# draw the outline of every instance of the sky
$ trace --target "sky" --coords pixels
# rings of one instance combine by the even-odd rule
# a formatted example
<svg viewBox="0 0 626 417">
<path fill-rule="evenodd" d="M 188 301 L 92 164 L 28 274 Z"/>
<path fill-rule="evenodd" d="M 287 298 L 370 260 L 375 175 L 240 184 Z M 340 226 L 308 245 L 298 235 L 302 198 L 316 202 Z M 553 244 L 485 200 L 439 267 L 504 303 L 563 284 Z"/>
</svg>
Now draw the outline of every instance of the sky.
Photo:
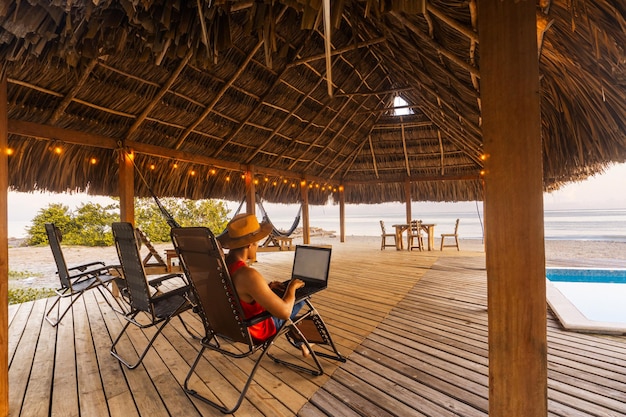
<svg viewBox="0 0 626 417">
<path fill-rule="evenodd" d="M 544 210 L 590 209 L 626 209 L 626 164 L 616 164 L 607 169 L 605 173 L 590 178 L 582 182 L 569 184 L 557 191 L 544 195 Z M 8 200 L 8 209 L 9 237 L 23 237 L 25 233 L 24 228 L 30 225 L 32 220 L 40 210 L 45 208 L 52 203 L 62 203 L 72 210 L 89 201 L 103 205 L 113 202 L 110 198 L 83 194 L 18 193 L 9 191 Z M 475 203 L 471 202 L 457 203 L 445 203 L 419 202 L 419 209 L 424 212 L 431 211 L 447 212 L 475 210 Z M 388 211 L 390 207 L 403 207 L 403 203 L 389 203 L 375 206 L 368 205 L 349 206 L 350 214 L 366 213 L 375 210 Z M 264 205 L 269 214 L 294 218 L 297 211 L 297 205 Z M 312 206 L 311 211 L 311 217 L 323 215 L 337 216 L 338 211 L 337 206 L 329 207 L 320 207 Z M 234 212 L 240 202 L 227 202 L 228 207 Z"/>
</svg>

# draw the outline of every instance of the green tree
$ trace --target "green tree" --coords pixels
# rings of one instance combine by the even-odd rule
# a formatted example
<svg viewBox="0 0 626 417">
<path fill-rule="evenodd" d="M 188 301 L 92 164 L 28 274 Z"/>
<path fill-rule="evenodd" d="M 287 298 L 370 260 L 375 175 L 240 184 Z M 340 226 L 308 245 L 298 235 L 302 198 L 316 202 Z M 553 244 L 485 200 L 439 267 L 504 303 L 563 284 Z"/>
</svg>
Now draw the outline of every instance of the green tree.
<svg viewBox="0 0 626 417">
<path fill-rule="evenodd" d="M 45 208 L 40 209 L 37 215 L 33 218 L 31 226 L 26 228 L 27 236 L 26 244 L 30 246 L 47 245 L 48 243 L 47 235 L 45 229 L 45 223 L 54 223 L 62 231 L 71 229 L 73 220 L 72 214 L 67 206 L 60 203 L 54 203 Z"/>
<path fill-rule="evenodd" d="M 187 200 L 172 198 L 164 198 L 159 200 L 165 208 L 181 226 L 204 226 L 209 228 L 215 233 L 220 233 L 225 227 L 228 221 L 228 210 L 226 206 L 223 202 L 214 200 Z M 170 228 L 155 202 L 150 198 L 143 198 L 135 200 L 135 216 L 136 224 L 153 242 L 165 242 L 170 241 Z"/>
<path fill-rule="evenodd" d="M 68 232 L 64 242 L 70 244 L 88 246 L 109 246 L 113 244 L 113 238 L 111 230 L 111 223 L 119 221 L 119 206 L 116 204 L 109 205 L 104 207 L 99 204 L 87 203 L 82 205 L 74 212 L 73 226 Z"/>
</svg>

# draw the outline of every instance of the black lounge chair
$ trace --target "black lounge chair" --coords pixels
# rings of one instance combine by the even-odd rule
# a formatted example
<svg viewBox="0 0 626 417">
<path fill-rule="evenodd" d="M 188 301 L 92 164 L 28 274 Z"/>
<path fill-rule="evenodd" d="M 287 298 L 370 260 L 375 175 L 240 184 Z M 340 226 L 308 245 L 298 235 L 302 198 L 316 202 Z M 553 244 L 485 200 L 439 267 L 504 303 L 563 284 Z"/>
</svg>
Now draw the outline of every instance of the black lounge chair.
<svg viewBox="0 0 626 417">
<path fill-rule="evenodd" d="M 123 307 L 119 300 L 113 296 L 111 289 L 106 285 L 110 285 L 119 275 L 114 271 L 117 267 L 105 265 L 102 261 L 91 262 L 71 267 L 68 267 L 61 246 L 62 234 L 56 225 L 52 223 L 46 223 L 45 228 L 50 247 L 54 258 L 60 283 L 60 287 L 55 290 L 57 298 L 46 313 L 45 318 L 52 326 L 57 326 L 73 305 L 85 292 L 93 289 L 97 289 L 112 308 L 118 312 L 123 311 Z M 118 304 L 119 310 L 115 309 L 104 292 L 102 291 L 103 287 Z M 60 300 L 67 297 L 71 300 L 69 305 L 61 312 Z M 50 313 L 59 304 L 59 311 L 56 319 L 51 318 Z"/>
<path fill-rule="evenodd" d="M 153 278 L 148 282 L 140 255 L 138 244 L 133 226 L 128 222 L 112 223 L 114 240 L 121 266 L 122 273 L 126 284 L 123 292 L 127 298 L 130 305 L 130 311 L 123 316 L 127 321 L 119 334 L 114 341 L 111 348 L 111 354 L 127 367 L 132 370 L 140 364 L 157 337 L 173 317 L 178 317 L 189 334 L 194 335 L 179 315 L 193 306 L 188 296 L 190 289 L 183 275 L 178 273 L 167 274 Z M 116 346 L 131 324 L 142 329 L 158 325 L 158 328 L 142 352 L 138 354 L 138 359 L 132 364 L 121 356 L 117 351 Z M 171 279 L 177 279 L 182 280 L 178 287 L 165 292 L 153 289 Z M 149 319 L 140 321 L 138 317 L 142 312 Z"/>
<path fill-rule="evenodd" d="M 206 228 L 196 228 L 173 228 L 171 232 L 173 244 L 178 254 L 182 267 L 190 281 L 197 304 L 197 311 L 201 318 L 205 329 L 205 335 L 201 342 L 201 347 L 184 381 L 184 388 L 186 392 L 225 413 L 233 413 L 239 408 L 251 383 L 261 361 L 266 354 L 276 362 L 316 376 L 324 372 L 317 356 L 323 356 L 344 362 L 345 358 L 338 352 L 322 319 L 309 300 L 307 300 L 308 311 L 302 313 L 293 321 L 288 319 L 273 337 L 261 342 L 253 340 L 247 328 L 271 316 L 267 312 L 249 319 L 245 318 L 239 299 L 230 277 L 220 245 L 211 231 Z M 212 350 L 233 358 L 244 358 L 260 352 L 236 403 L 231 408 L 211 400 L 190 387 L 189 382 L 206 349 Z M 305 362 L 295 363 L 282 360 L 268 354 L 269 349 L 277 339 L 285 334 L 294 347 L 300 342 L 305 344 L 311 354 L 308 360 L 314 362 L 314 367 Z M 311 343 L 326 346 L 333 354 L 321 353 L 313 350 Z"/>
</svg>

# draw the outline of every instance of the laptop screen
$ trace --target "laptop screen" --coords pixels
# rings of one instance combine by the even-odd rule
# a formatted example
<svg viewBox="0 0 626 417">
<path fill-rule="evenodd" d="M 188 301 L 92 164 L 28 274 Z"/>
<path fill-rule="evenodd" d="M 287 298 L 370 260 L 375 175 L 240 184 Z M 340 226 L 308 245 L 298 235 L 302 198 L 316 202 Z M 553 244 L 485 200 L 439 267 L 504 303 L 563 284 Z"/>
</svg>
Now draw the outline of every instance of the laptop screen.
<svg viewBox="0 0 626 417">
<path fill-rule="evenodd" d="M 327 281 L 330 265 L 331 247 L 324 247 L 304 246 L 298 245 L 296 248 L 292 273 L 292 278 L 302 279 L 304 281 L 318 281 L 324 285 Z"/>
</svg>

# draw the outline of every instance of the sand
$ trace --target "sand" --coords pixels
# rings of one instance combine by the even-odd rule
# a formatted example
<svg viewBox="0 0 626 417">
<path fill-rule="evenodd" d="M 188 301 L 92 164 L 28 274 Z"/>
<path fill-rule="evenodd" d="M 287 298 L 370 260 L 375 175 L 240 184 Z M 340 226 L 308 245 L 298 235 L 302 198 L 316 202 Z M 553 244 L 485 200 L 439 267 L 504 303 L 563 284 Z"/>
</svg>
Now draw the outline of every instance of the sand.
<svg viewBox="0 0 626 417">
<path fill-rule="evenodd" d="M 550 240 L 545 242 L 547 266 L 572 266 L 613 267 L 626 268 L 626 242 L 591 241 L 571 240 Z M 9 270 L 24 273 L 19 279 L 10 279 L 9 286 L 41 287 L 53 288 L 58 286 L 57 269 L 51 252 L 48 246 L 40 247 L 9 247 Z M 114 247 L 92 247 L 72 246 L 64 248 L 64 254 L 68 265 L 72 266 L 92 261 L 102 261 L 109 265 L 114 265 L 119 263 Z M 353 245 L 372 250 L 380 250 L 380 236 L 347 236 L 345 243 L 341 244 L 337 237 L 313 238 L 311 244 Z M 484 253 L 484 247 L 480 240 L 460 239 L 460 255 L 469 254 Z M 155 244 L 155 248 L 163 255 L 166 249 L 171 249 L 172 245 L 168 243 Z M 272 256 L 273 251 L 258 254 L 261 261 L 263 256 Z M 456 252 L 454 248 L 444 248 L 447 256 L 452 252 Z M 144 246 L 141 251 L 143 256 L 147 255 L 148 251 Z M 438 250 L 439 240 L 435 238 L 435 246 Z M 294 244 L 302 243 L 298 239 L 294 239 Z"/>
</svg>

